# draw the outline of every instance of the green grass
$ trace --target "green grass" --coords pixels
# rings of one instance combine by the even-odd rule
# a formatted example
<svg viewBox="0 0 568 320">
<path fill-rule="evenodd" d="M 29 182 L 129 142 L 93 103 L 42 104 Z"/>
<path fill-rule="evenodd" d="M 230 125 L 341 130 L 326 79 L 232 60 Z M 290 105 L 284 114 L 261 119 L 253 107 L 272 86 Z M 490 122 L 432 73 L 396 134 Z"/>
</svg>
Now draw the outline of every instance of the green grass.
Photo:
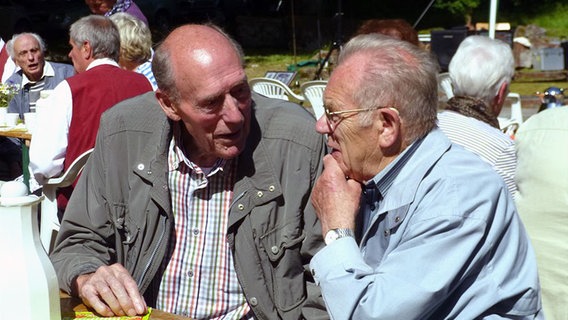
<svg viewBox="0 0 568 320">
<path fill-rule="evenodd" d="M 546 36 L 555 37 L 566 40 L 568 37 L 568 4 L 564 3 L 554 3 L 556 4 L 551 4 L 542 10 L 539 10 L 541 13 L 529 18 L 520 18 L 526 24 L 533 24 L 546 29 Z M 536 1 L 534 5 L 540 5 Z"/>
</svg>

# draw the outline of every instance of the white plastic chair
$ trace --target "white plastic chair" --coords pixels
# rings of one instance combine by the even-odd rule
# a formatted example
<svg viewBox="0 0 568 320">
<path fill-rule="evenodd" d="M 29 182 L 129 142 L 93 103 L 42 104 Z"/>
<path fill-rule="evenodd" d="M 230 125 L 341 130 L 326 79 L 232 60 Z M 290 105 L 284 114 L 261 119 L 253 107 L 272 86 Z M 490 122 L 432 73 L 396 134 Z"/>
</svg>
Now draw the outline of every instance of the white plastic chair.
<svg viewBox="0 0 568 320">
<path fill-rule="evenodd" d="M 512 92 L 508 94 L 507 99 L 512 99 L 511 108 L 510 107 L 511 113 L 509 118 L 500 116 L 498 118 L 500 129 L 509 136 L 514 137 L 517 130 L 523 122 L 521 98 L 520 94 Z"/>
<path fill-rule="evenodd" d="M 304 97 L 300 95 L 295 94 L 286 84 L 278 80 L 270 78 L 261 77 L 259 78 L 254 78 L 249 80 L 249 84 L 252 90 L 258 93 L 267 97 L 275 98 L 289 101 L 291 97 L 301 102 L 305 101 Z"/>
<path fill-rule="evenodd" d="M 54 178 L 50 178 L 43 186 L 43 191 L 44 199 L 41 204 L 40 238 L 43 246 L 47 253 L 50 253 L 53 247 L 57 233 L 59 230 L 60 224 L 58 216 L 58 210 L 56 192 L 57 189 L 72 185 L 84 167 L 93 149 L 89 149 L 75 159 L 66 171 L 61 176 Z"/>
<path fill-rule="evenodd" d="M 305 82 L 301 85 L 300 89 L 304 97 L 309 101 L 311 105 L 316 119 L 319 119 L 324 114 L 323 101 L 323 93 L 327 84 L 327 80 L 316 80 L 312 81 Z"/>
<path fill-rule="evenodd" d="M 441 101 L 446 101 L 450 99 L 454 96 L 453 89 L 451 81 L 451 79 L 448 72 L 446 72 L 438 74 L 438 88 L 439 92 L 444 96 L 442 98 L 441 96 Z"/>
</svg>

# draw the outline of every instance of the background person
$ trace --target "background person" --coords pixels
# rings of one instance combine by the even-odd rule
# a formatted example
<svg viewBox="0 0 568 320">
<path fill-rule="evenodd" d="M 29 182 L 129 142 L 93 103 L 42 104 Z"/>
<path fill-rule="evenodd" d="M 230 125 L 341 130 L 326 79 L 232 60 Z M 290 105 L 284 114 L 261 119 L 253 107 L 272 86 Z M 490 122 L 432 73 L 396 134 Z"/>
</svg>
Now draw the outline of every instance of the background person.
<svg viewBox="0 0 568 320">
<path fill-rule="evenodd" d="M 13 85 L 20 89 L 9 103 L 7 113 L 19 113 L 20 119 L 24 120 L 24 113 L 35 112 L 35 104 L 39 98 L 41 90 L 48 90 L 52 89 L 63 80 L 75 74 L 74 68 L 70 65 L 66 64 L 45 61 L 45 44 L 42 38 L 38 35 L 34 33 L 21 33 L 13 36 L 6 45 L 6 51 L 11 59 L 19 68 L 6 80 L 6 84 Z M 0 155 L 2 155 L 3 160 L 1 165 L 5 167 L 8 173 L 9 180 L 15 179 L 22 174 L 22 158 L 20 140 L 0 137 Z"/>
<path fill-rule="evenodd" d="M 132 15 L 144 22 L 148 26 L 148 20 L 140 9 L 133 0 L 85 0 L 85 2 L 89 8 L 92 13 L 98 15 L 103 15 L 109 17 L 114 14 L 120 12 L 124 12 Z"/>
<path fill-rule="evenodd" d="M 76 74 L 72 65 L 46 61 L 45 56 L 46 47 L 43 39 L 38 35 L 34 33 L 22 33 L 14 35 L 7 43 L 7 49 L 10 56 L 15 62 L 20 69 L 11 76 L 6 82 L 15 85 L 21 88 L 19 92 L 10 102 L 8 112 L 20 114 L 22 120 L 24 113 L 34 112 L 36 102 L 39 98 L 41 90 L 52 90 L 63 80 Z"/>
<path fill-rule="evenodd" d="M 244 60 L 240 47 L 225 34 L 210 26 L 188 25 L 175 29 L 155 52 L 153 70 L 159 85 L 156 95 L 148 93 L 120 103 L 103 114 L 95 148 L 81 177 L 62 221 L 55 249 L 51 256 L 62 289 L 78 297 L 104 316 L 145 313 L 147 305 L 195 319 L 227 318 L 240 319 L 301 319 L 316 317 L 319 293 L 307 268 L 310 259 L 322 245 L 320 227 L 309 199 L 312 187 L 322 168 L 321 159 L 325 151 L 324 138 L 313 130 L 315 120 L 304 108 L 282 100 L 266 98 L 251 92 L 243 66 Z"/>
<path fill-rule="evenodd" d="M 310 264 L 332 319 L 468 319 L 491 318 L 541 318 L 540 291 L 534 253 L 504 182 L 489 166 L 472 153 L 454 144 L 436 127 L 437 99 L 437 63 L 428 52 L 407 42 L 376 34 L 356 36 L 343 48 L 338 65 L 331 76 L 324 94 L 326 113 L 316 124 L 317 131 L 327 135 L 331 153 L 324 158 L 324 169 L 312 191 L 312 199 L 325 236 L 326 246 L 314 256 Z"/>
<path fill-rule="evenodd" d="M 78 74 L 61 82 L 50 95 L 46 103 L 50 106 L 50 112 L 40 112 L 35 131 L 42 134 L 35 134 L 30 145 L 30 167 L 38 183 L 43 184 L 45 180 L 59 175 L 66 170 L 77 157 L 94 146 L 96 133 L 98 129 L 100 117 L 103 112 L 118 102 L 152 90 L 151 86 L 145 77 L 139 74 L 121 69 L 117 64 L 120 46 L 120 37 L 116 27 L 108 17 L 91 15 L 82 18 L 71 25 L 69 35 L 71 48 L 69 55 Z M 60 212 L 64 210 L 73 188 L 71 187 L 59 189 L 57 202 Z"/>
<path fill-rule="evenodd" d="M 406 21 L 402 19 L 371 19 L 363 22 L 357 30 L 354 36 L 365 34 L 376 33 L 386 35 L 396 39 L 403 40 L 418 46 L 420 43 L 418 37 L 418 32 Z"/>
<path fill-rule="evenodd" d="M 542 288 L 542 303 L 547 319 L 566 319 L 568 314 L 568 257 L 565 253 L 568 249 L 568 237 L 566 230 L 568 223 L 568 172 L 565 167 L 568 162 L 568 149 L 566 145 L 568 138 L 568 107 L 558 107 L 542 111 L 530 117 L 518 130 L 515 141 L 518 160 L 516 179 L 518 190 L 515 197 L 517 207 L 535 249 L 538 264 L 539 276 Z"/>
<path fill-rule="evenodd" d="M 510 192 L 514 194 L 516 190 L 515 180 L 516 158 L 514 141 L 506 134 L 501 131 L 497 117 L 500 113 L 507 97 L 514 72 L 514 59 L 512 51 L 509 45 L 499 40 L 477 35 L 468 37 L 461 42 L 449 65 L 449 74 L 455 95 L 445 104 L 445 110 L 438 114 L 438 125 L 447 136 L 455 143 L 476 154 L 493 167 L 505 181 Z"/>
<path fill-rule="evenodd" d="M 137 72 L 143 74 L 151 84 L 155 91 L 157 88 L 157 84 L 151 68 L 152 50 L 152 38 L 150 28 L 139 19 L 127 13 L 116 13 L 110 17 L 119 30 L 121 43 L 119 65 L 124 69 Z"/>
</svg>

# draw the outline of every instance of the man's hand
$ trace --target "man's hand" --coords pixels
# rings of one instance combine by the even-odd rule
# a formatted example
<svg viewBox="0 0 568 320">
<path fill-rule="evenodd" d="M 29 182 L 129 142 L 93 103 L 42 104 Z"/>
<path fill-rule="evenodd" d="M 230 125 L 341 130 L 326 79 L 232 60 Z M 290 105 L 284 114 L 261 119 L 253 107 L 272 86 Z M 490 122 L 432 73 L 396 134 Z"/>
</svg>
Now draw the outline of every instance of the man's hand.
<svg viewBox="0 0 568 320">
<path fill-rule="evenodd" d="M 362 188 L 360 183 L 354 180 L 347 178 L 335 160 L 331 155 L 327 155 L 323 158 L 324 164 L 324 169 L 321 175 L 318 179 L 312 191 L 312 202 L 322 225 L 322 234 L 325 235 L 329 229 L 342 228 L 355 229 L 355 219 L 358 212 Z"/>
<path fill-rule="evenodd" d="M 133 316 L 146 314 L 147 310 L 147 306 L 139 291 L 136 283 L 130 274 L 122 265 L 117 263 L 110 266 L 103 266 L 97 269 L 96 273 L 87 274 L 77 277 L 76 283 L 79 296 L 85 305 L 93 308 L 98 313 L 104 316 Z"/>
</svg>

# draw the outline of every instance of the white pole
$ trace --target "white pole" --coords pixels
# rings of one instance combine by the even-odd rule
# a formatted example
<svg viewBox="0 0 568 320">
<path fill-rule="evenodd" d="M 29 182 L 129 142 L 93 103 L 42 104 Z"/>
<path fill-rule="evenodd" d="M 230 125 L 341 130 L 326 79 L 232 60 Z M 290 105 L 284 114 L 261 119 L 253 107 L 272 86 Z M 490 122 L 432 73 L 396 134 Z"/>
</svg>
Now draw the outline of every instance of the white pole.
<svg viewBox="0 0 568 320">
<path fill-rule="evenodd" d="M 493 39 L 495 38 L 496 24 L 497 8 L 498 4 L 498 0 L 491 0 L 490 10 L 489 25 L 489 37 Z"/>
</svg>

